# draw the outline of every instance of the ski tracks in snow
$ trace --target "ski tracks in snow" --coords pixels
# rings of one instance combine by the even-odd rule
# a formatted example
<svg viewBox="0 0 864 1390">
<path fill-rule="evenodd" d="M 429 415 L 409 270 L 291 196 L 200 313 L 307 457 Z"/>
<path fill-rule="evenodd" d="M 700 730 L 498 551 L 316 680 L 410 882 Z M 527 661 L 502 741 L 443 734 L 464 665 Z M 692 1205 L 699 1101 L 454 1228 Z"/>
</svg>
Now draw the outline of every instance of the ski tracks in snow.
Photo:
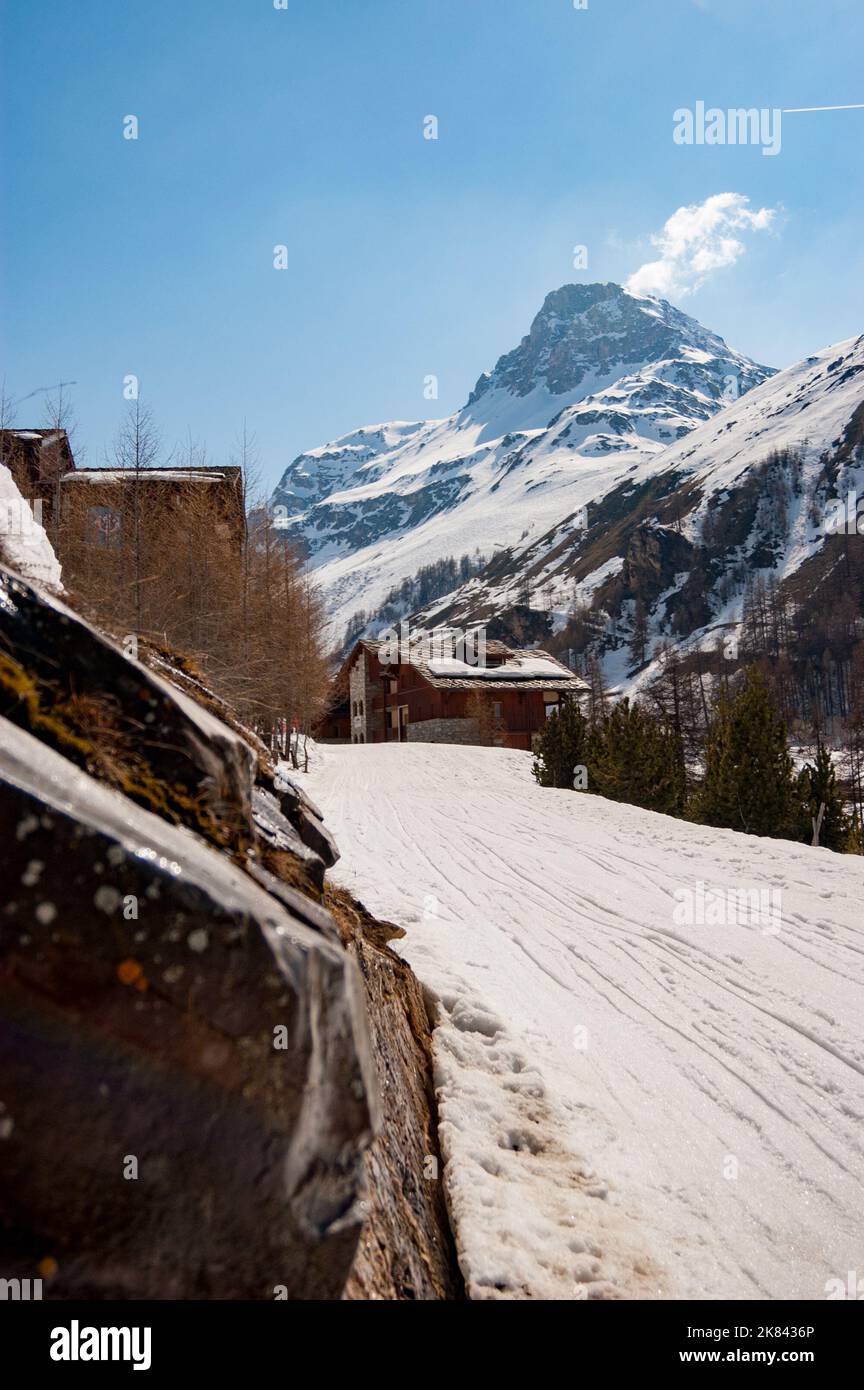
<svg viewBox="0 0 864 1390">
<path fill-rule="evenodd" d="M 435 1060 L 447 1192 L 465 1279 L 474 1298 L 824 1297 L 825 1282 L 862 1266 L 862 1181 L 864 925 L 860 908 L 864 866 L 858 859 L 696 827 L 595 798 L 539 788 L 531 779 L 529 756 L 504 750 L 432 745 L 321 747 L 310 780 L 343 854 L 334 876 L 375 911 L 407 928 L 401 948 L 436 1001 Z M 775 936 L 752 926 L 676 926 L 673 892 L 701 881 L 716 889 L 769 887 L 782 892 L 782 926 Z"/>
</svg>

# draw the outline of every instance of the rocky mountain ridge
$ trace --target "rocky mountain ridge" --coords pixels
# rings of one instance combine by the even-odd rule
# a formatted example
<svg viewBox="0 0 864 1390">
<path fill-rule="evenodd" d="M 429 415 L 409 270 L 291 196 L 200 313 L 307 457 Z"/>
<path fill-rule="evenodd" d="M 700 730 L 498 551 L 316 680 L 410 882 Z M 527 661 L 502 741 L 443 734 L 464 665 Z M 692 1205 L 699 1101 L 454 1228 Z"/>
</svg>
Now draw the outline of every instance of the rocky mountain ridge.
<svg viewBox="0 0 864 1390">
<path fill-rule="evenodd" d="M 771 375 L 665 301 L 633 296 L 615 284 L 566 285 L 549 295 L 522 342 L 479 379 L 464 407 L 446 420 L 378 425 L 358 430 L 292 461 L 274 492 L 271 502 L 281 535 L 307 555 L 332 613 L 335 639 L 360 609 L 372 614 L 392 588 L 445 555 L 491 554 L 547 532 L 575 509 L 603 496 L 629 475 L 648 476 L 664 450 L 733 399 Z"/>
</svg>

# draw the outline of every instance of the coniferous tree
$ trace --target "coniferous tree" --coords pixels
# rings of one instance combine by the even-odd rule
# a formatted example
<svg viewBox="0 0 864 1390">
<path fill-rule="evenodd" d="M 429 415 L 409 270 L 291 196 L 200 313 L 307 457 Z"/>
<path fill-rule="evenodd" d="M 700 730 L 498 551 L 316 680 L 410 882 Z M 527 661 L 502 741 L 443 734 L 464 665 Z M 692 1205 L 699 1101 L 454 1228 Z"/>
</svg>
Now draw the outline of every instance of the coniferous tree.
<svg viewBox="0 0 864 1390">
<path fill-rule="evenodd" d="M 834 765 L 829 750 L 820 739 L 814 763 L 806 765 L 799 774 L 796 782 L 804 816 L 805 836 L 812 844 L 843 852 L 850 848 L 852 824 L 845 812 L 843 802 L 837 789 Z"/>
<path fill-rule="evenodd" d="M 589 750 L 589 789 L 605 797 L 670 815 L 680 815 L 684 808 L 686 789 L 684 758 L 681 741 L 672 727 L 652 717 L 649 711 L 625 698 L 616 705 L 595 729 Z"/>
<path fill-rule="evenodd" d="M 690 817 L 702 824 L 730 828 L 761 836 L 801 838 L 801 810 L 784 724 L 773 705 L 761 675 L 751 667 L 741 688 L 732 698 L 722 689 L 706 744 L 704 780 L 692 799 L 689 811 Z"/>
<path fill-rule="evenodd" d="M 543 787 L 586 789 L 576 769 L 586 767 L 590 735 L 590 725 L 575 701 L 567 700 L 549 718 L 535 742 L 536 759 L 533 766 L 534 777 Z"/>
</svg>

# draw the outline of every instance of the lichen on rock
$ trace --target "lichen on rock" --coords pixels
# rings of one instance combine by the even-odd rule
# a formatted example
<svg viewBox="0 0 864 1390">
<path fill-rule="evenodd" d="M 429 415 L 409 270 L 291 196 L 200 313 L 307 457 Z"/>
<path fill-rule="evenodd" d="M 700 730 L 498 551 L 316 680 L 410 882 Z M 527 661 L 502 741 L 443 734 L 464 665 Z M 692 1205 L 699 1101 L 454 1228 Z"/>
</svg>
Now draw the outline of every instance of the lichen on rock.
<svg viewBox="0 0 864 1390">
<path fill-rule="evenodd" d="M 427 1020 L 418 981 L 386 944 L 399 930 L 377 922 L 345 893 L 325 886 L 325 870 L 339 855 L 320 812 L 288 769 L 276 765 L 183 657 L 147 643 L 137 661 L 55 598 L 0 567 L 0 837 L 5 891 L 0 923 L 0 1270 L 22 1280 L 50 1267 L 51 1298 L 420 1299 L 462 1296 L 442 1190 Z"/>
</svg>

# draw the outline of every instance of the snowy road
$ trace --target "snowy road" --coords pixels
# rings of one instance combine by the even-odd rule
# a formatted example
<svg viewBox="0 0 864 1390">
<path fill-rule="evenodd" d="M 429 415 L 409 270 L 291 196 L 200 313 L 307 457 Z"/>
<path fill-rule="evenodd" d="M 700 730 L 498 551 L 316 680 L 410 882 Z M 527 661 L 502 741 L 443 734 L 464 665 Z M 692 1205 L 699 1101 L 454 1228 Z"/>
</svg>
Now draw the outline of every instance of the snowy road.
<svg viewBox="0 0 864 1390">
<path fill-rule="evenodd" d="M 343 851 L 333 877 L 409 934 L 398 946 L 442 1006 L 435 1041 L 447 1189 L 464 1271 L 473 1297 L 825 1298 L 827 1283 L 864 1268 L 864 860 L 705 829 L 583 795 L 539 788 L 530 778 L 530 755 L 505 750 L 414 745 L 319 748 L 308 783 Z M 770 910 L 752 924 L 681 925 L 683 893 L 750 889 L 769 893 Z"/>
</svg>

